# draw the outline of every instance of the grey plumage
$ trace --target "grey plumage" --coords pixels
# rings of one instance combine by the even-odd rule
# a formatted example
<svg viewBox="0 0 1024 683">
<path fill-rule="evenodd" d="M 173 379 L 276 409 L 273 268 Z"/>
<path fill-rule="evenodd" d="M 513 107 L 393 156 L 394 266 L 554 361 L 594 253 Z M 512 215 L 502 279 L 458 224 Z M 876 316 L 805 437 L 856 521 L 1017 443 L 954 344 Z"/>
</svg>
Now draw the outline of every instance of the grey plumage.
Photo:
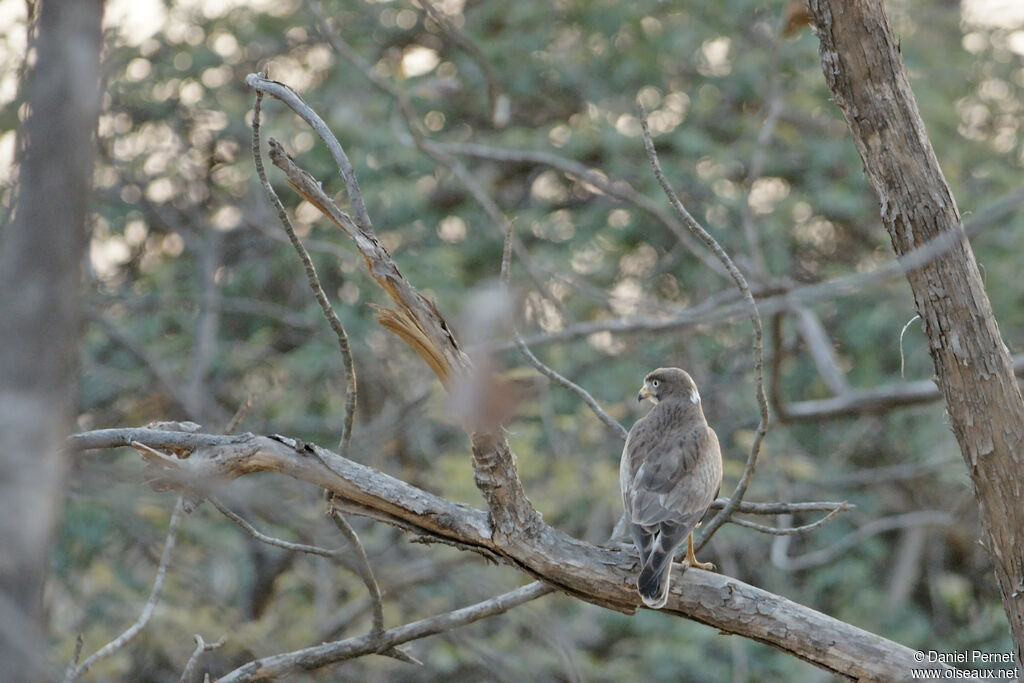
<svg viewBox="0 0 1024 683">
<path fill-rule="evenodd" d="M 708 568 L 693 557 L 691 534 L 719 493 L 722 477 L 722 460 L 717 436 L 707 423 L 702 410 L 699 393 L 690 375 L 679 368 L 658 368 L 647 375 L 637 400 L 650 399 L 656 404 L 647 415 L 636 421 L 628 435 L 620 464 L 620 483 L 625 509 L 641 562 L 641 569 L 637 582 L 638 591 L 647 607 L 660 608 L 666 604 L 669 590 L 671 561 L 676 549 L 689 540 L 687 564 Z"/>
</svg>

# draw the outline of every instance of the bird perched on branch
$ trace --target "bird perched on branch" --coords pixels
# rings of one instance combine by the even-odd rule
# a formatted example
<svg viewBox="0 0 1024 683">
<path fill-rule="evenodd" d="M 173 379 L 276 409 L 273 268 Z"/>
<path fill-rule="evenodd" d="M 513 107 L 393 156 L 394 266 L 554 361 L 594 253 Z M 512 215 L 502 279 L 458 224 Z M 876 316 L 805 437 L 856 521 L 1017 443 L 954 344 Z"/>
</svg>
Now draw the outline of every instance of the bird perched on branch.
<svg viewBox="0 0 1024 683">
<path fill-rule="evenodd" d="M 655 404 L 648 414 L 636 421 L 628 435 L 620 463 L 620 484 L 626 513 L 641 562 L 641 570 L 637 580 L 638 591 L 645 605 L 657 609 L 663 607 L 668 599 L 671 561 L 675 552 L 685 541 L 688 545 L 686 564 L 703 569 L 714 569 L 712 564 L 698 562 L 694 556 L 692 533 L 719 493 L 722 479 L 722 460 L 717 434 L 707 424 L 696 385 L 688 373 L 678 368 L 659 368 L 646 375 L 637 401 L 650 400 Z"/>
</svg>

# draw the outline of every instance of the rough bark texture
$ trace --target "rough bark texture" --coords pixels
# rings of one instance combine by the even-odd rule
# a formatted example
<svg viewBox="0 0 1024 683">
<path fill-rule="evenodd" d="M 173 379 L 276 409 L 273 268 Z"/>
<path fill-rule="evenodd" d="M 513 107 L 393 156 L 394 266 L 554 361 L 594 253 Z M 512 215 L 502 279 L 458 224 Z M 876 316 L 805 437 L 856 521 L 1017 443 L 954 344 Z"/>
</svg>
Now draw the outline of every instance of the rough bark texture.
<svg viewBox="0 0 1024 683">
<path fill-rule="evenodd" d="M 21 133 L 27 138 L 13 223 L 4 228 L 0 260 L 0 318 L 3 322 L 3 340 L 0 344 L 0 631 L 0 659 L 5 679 L 23 681 L 49 676 L 42 669 L 46 643 L 40 628 L 42 583 L 47 571 L 48 552 L 63 485 L 65 438 L 71 427 L 79 320 L 82 262 L 86 241 L 86 215 L 94 157 L 93 135 L 99 104 L 99 63 L 101 0 L 46 0 L 40 4 L 35 63 L 26 90 L 30 113 Z"/>
<path fill-rule="evenodd" d="M 525 515 L 513 521 L 494 519 L 493 514 L 444 499 L 318 447 L 287 438 L 251 435 L 221 436 L 141 429 L 108 429 L 76 435 L 71 441 L 77 448 L 110 448 L 139 442 L 167 453 L 189 454 L 184 460 L 170 455 L 163 459 L 139 450 L 180 486 L 202 489 L 251 472 L 276 471 L 330 490 L 345 500 L 344 508 L 419 534 L 425 540 L 451 544 L 509 564 L 566 593 L 603 607 L 631 614 L 640 606 L 634 583 L 638 562 L 631 545 L 605 547 L 593 546 L 545 525 L 535 510 L 528 514 L 520 507 L 529 501 L 507 501 Z M 682 572 L 677 564 L 668 604 L 661 611 L 696 620 L 723 631 L 763 642 L 814 664 L 838 676 L 856 680 L 905 680 L 912 668 L 947 668 L 939 664 L 916 663 L 913 650 L 791 601 L 723 575 L 693 569 Z M 497 460 L 499 469 L 510 465 L 508 446 L 474 438 L 474 451 Z"/>
<path fill-rule="evenodd" d="M 1020 504 L 1024 466 L 1024 406 L 1009 352 L 1003 342 L 972 251 L 962 231 L 961 216 L 936 159 L 902 65 L 899 43 L 890 30 L 881 0 L 810 0 L 809 6 L 817 28 L 824 75 L 850 127 L 870 181 L 880 199 L 881 213 L 897 254 L 902 255 L 945 233 L 959 234 L 955 247 L 907 274 L 926 331 L 940 389 L 974 487 L 983 528 L 983 543 L 991 559 L 1016 648 L 1019 668 L 1024 650 L 1024 507 Z"/>
</svg>

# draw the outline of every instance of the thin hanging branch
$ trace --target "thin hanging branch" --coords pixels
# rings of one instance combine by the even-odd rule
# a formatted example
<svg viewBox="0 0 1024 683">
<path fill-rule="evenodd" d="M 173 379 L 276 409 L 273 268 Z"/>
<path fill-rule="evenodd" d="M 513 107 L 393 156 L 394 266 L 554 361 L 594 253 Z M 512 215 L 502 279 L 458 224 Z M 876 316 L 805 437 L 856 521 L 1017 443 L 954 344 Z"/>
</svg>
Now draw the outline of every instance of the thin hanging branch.
<svg viewBox="0 0 1024 683">
<path fill-rule="evenodd" d="M 364 548 L 356 532 L 345 518 L 341 511 L 331 505 L 331 498 L 328 494 L 328 515 L 332 521 L 349 543 L 351 548 L 354 552 L 357 570 L 365 585 L 372 601 L 373 624 L 370 634 L 379 635 L 384 631 L 384 626 L 381 591 L 377 583 Z"/>
<path fill-rule="evenodd" d="M 608 414 L 593 397 L 589 392 L 551 368 L 538 359 L 525 344 L 518 330 L 514 330 L 515 344 L 522 354 L 533 367 L 560 386 L 569 390 L 578 395 L 598 418 L 624 441 L 628 433 L 624 426 Z"/>
<path fill-rule="evenodd" d="M 240 527 L 253 538 L 263 543 L 290 551 L 311 554 L 335 560 L 339 557 L 339 551 L 320 547 L 286 541 L 264 534 L 258 530 L 246 520 L 226 507 L 216 498 L 212 496 L 207 496 L 207 500 L 223 515 Z"/>
<path fill-rule="evenodd" d="M 357 382 L 351 350 L 347 332 L 326 296 L 309 253 L 298 237 L 283 205 L 267 178 L 262 159 L 260 136 L 262 91 L 257 90 L 252 123 L 252 152 L 257 173 L 267 198 L 273 205 L 293 247 L 302 261 L 308 284 L 336 336 L 342 356 L 346 372 L 346 388 L 345 415 L 339 449 L 342 454 L 347 454 L 351 440 L 356 402 Z"/>
<path fill-rule="evenodd" d="M 751 290 L 745 278 L 725 251 L 703 226 L 689 213 L 678 197 L 662 170 L 649 128 L 646 113 L 642 105 L 638 104 L 645 151 L 659 183 L 680 219 L 718 258 L 726 268 L 743 296 L 754 330 L 753 353 L 753 364 L 756 386 L 756 396 L 760 417 L 744 470 L 727 506 L 704 525 L 703 531 L 695 545 L 698 550 L 704 546 L 718 529 L 729 519 L 741 502 L 753 477 L 763 441 L 769 424 L 769 409 L 764 384 L 763 361 L 763 335 L 761 318 Z"/>
<path fill-rule="evenodd" d="M 355 551 L 356 568 L 367 589 L 371 602 L 372 624 L 369 636 L 382 641 L 384 637 L 384 623 L 382 595 L 363 545 L 358 535 L 345 517 L 340 509 L 331 504 L 336 497 L 328 492 L 327 499 L 329 517 L 350 544 L 351 549 Z M 412 664 L 421 665 L 422 663 L 399 648 L 393 646 L 376 651 L 380 654 L 387 656 Z"/>
<path fill-rule="evenodd" d="M 820 519 L 808 524 L 795 527 L 776 527 L 764 525 L 733 517 L 728 520 L 728 522 L 763 533 L 776 536 L 788 536 L 804 534 L 822 527 L 843 511 L 840 507 L 836 507 Z"/>
</svg>

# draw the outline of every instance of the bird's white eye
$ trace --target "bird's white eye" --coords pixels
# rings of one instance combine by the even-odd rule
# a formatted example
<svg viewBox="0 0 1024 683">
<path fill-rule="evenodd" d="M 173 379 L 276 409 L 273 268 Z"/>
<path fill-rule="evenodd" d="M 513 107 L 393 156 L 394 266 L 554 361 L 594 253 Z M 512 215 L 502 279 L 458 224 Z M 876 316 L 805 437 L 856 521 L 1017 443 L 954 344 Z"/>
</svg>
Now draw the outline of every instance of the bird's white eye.
<svg viewBox="0 0 1024 683">
<path fill-rule="evenodd" d="M 655 380 L 657 379 L 651 381 L 651 386 L 654 388 L 658 388 L 659 384 L 660 384 L 659 380 Z"/>
</svg>

